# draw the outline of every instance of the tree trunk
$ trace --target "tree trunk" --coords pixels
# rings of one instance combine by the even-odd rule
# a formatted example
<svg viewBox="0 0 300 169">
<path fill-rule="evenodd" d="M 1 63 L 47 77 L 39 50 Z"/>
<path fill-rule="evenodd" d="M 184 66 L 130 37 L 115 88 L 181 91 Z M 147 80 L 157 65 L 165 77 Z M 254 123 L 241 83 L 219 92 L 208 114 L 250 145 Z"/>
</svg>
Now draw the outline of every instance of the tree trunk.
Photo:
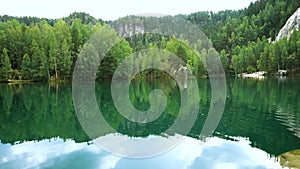
<svg viewBox="0 0 300 169">
<path fill-rule="evenodd" d="M 235 68 L 235 77 L 237 77 L 237 70 Z"/>
<path fill-rule="evenodd" d="M 52 80 L 49 78 L 51 78 L 50 75 L 49 68 L 47 68 L 48 81 Z"/>
<path fill-rule="evenodd" d="M 55 79 L 57 80 L 58 79 L 57 66 L 56 59 L 55 61 Z"/>
</svg>

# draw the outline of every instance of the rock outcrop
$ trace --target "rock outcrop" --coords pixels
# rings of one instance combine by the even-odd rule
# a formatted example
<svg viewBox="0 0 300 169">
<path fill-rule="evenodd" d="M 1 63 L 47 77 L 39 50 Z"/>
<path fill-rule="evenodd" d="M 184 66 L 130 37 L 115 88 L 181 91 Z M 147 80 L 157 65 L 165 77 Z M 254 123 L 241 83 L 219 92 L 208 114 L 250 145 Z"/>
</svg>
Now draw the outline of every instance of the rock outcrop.
<svg viewBox="0 0 300 169">
<path fill-rule="evenodd" d="M 129 37 L 134 35 L 135 34 L 143 34 L 145 31 L 144 25 L 142 24 L 130 23 L 126 23 L 126 22 L 124 23 L 117 28 L 117 30 L 118 34 L 122 36 L 123 37 Z"/>
<path fill-rule="evenodd" d="M 290 36 L 294 31 L 295 30 L 299 30 L 300 24 L 300 8 L 298 8 L 294 14 L 288 19 L 285 25 L 280 31 L 276 38 L 276 42 L 277 41 L 285 37 L 289 38 Z"/>
</svg>

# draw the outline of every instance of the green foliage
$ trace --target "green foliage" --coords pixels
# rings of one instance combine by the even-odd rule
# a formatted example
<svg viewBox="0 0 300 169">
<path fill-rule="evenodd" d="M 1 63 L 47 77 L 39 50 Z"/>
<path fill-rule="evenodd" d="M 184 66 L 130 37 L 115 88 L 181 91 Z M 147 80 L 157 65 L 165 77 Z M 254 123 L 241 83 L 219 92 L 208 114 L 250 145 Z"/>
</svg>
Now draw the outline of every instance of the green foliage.
<svg viewBox="0 0 300 169">
<path fill-rule="evenodd" d="M 227 70 L 228 68 L 228 58 L 225 50 L 222 50 L 220 53 L 220 57 L 224 70 Z"/>
<path fill-rule="evenodd" d="M 57 64 L 59 56 L 59 46 L 56 39 L 55 35 L 53 31 L 52 31 L 50 32 L 49 33 L 49 53 L 48 57 L 49 69 L 49 74 L 53 72 L 55 73 L 55 79 L 58 79 L 58 68 Z"/>
<path fill-rule="evenodd" d="M 127 57 L 132 53 L 132 50 L 129 44 L 126 40 L 122 39 L 117 45 L 112 48 L 111 53 L 110 53 L 112 57 L 116 59 L 116 64 L 118 64 L 118 65 Z M 123 77 L 125 76 L 125 72 L 131 72 L 133 67 L 133 60 L 130 60 L 126 59 L 126 62 L 122 63 L 129 66 L 123 66 L 124 69 L 121 70 L 121 75 L 119 75 L 117 76 Z M 114 65 L 114 68 L 116 68 L 117 65 Z"/>
<path fill-rule="evenodd" d="M 8 79 L 9 77 L 8 73 L 11 69 L 11 64 L 10 60 L 8 56 L 8 52 L 7 49 L 4 48 L 3 50 L 3 54 L 0 54 L 0 79 Z"/>
<path fill-rule="evenodd" d="M 243 10 L 237 11 L 228 10 L 215 13 L 209 12 L 198 12 L 185 16 L 181 16 L 200 26 L 204 32 L 212 41 L 216 49 L 221 52 L 222 63 L 226 62 L 223 49 L 227 54 L 228 65 L 232 66 L 231 68 L 240 72 L 245 71 L 249 65 L 250 66 L 255 69 L 268 71 L 274 74 L 279 69 L 287 69 L 291 72 L 295 72 L 299 71 L 298 67 L 299 61 L 297 58 L 297 42 L 300 37 L 294 35 L 290 37 L 289 43 L 283 42 L 277 42 L 274 44 L 269 44 L 266 39 L 266 37 L 270 38 L 274 40 L 279 31 L 284 25 L 286 21 L 296 10 L 300 6 L 300 2 L 296 0 L 291 0 L 287 1 L 281 0 L 276 1 L 272 0 L 260 0 L 251 3 L 249 7 Z M 238 47 L 243 48 L 242 54 L 236 52 Z M 265 48 L 265 46 L 272 46 L 277 44 L 273 51 L 272 47 Z M 281 53 L 284 47 L 286 47 L 285 55 Z M 272 51 L 264 51 L 264 49 L 270 50 Z M 226 67 L 225 70 L 230 71 Z"/>
<path fill-rule="evenodd" d="M 25 54 L 22 61 L 21 68 L 22 74 L 22 78 L 25 80 L 31 79 L 32 77 L 32 73 L 31 75 L 32 70 L 31 66 L 31 62 L 30 58 L 28 54 Z"/>
<path fill-rule="evenodd" d="M 10 56 L 13 70 L 14 69 L 19 69 L 21 64 L 22 56 L 23 58 L 24 46 L 23 36 L 24 32 L 22 30 L 22 25 L 16 20 L 11 20 L 6 23 L 6 30 L 5 28 L 7 42 L 5 48 L 9 51 L 8 55 Z"/>
<path fill-rule="evenodd" d="M 71 71 L 72 61 L 71 52 L 67 42 L 66 39 L 65 39 L 61 46 L 60 55 L 58 57 L 58 61 L 57 65 L 59 74 L 63 76 L 64 78 L 72 76 L 71 75 Z"/>
<path fill-rule="evenodd" d="M 252 73 L 256 71 L 256 68 L 251 65 L 250 65 L 248 66 L 247 67 L 247 72 Z"/>
<path fill-rule="evenodd" d="M 174 38 L 171 38 L 167 43 L 165 49 L 174 54 L 178 57 L 184 62 L 186 63 L 186 65 L 193 74 L 197 76 L 201 76 L 206 75 L 206 71 L 204 65 L 204 64 L 206 57 L 206 51 L 204 48 L 203 51 L 205 53 L 199 53 L 197 47 L 202 48 L 199 44 L 202 43 L 198 41 L 198 44 L 194 44 L 195 48 L 194 50 L 192 49 L 184 43 Z M 177 66 L 181 66 L 180 65 L 177 65 Z M 181 65 L 182 66 L 184 66 L 185 65 Z"/>
<path fill-rule="evenodd" d="M 31 66 L 33 70 L 32 73 L 32 77 L 37 80 L 45 80 L 47 77 L 47 62 L 45 54 L 43 48 L 40 48 L 35 40 L 33 40 L 31 46 L 31 54 L 32 52 L 31 60 Z"/>
<path fill-rule="evenodd" d="M 113 30 L 107 26 L 105 21 L 99 20 L 85 13 L 80 13 L 76 12 L 67 17 L 60 19 L 43 19 L 32 17 L 20 17 L 0 16 L 0 52 L 7 48 L 7 55 L 10 61 L 12 70 L 16 72 L 22 71 L 23 78 L 28 78 L 36 80 L 67 79 L 72 78 L 72 73 L 79 54 L 84 47 L 84 45 L 93 34 L 105 28 L 106 32 L 104 33 L 103 38 L 117 36 L 117 32 L 123 36 L 125 27 L 119 26 L 120 22 L 133 21 L 145 27 L 145 29 L 153 28 L 157 28 L 159 22 L 165 22 L 171 19 L 183 18 L 190 21 L 201 29 L 211 40 L 203 41 L 196 36 L 190 37 L 183 37 L 183 34 L 173 35 L 182 39 L 190 39 L 192 42 L 180 42 L 174 38 L 154 33 L 148 33 L 131 36 L 122 41 L 108 52 L 96 75 L 101 78 L 108 78 L 112 76 L 116 68 L 129 54 L 154 47 L 158 49 L 164 49 L 180 57 L 186 64 L 192 73 L 197 76 L 206 76 L 207 59 L 215 58 L 206 56 L 208 55 L 217 56 L 217 54 L 209 50 L 211 42 L 219 53 L 221 62 L 225 71 L 237 73 L 259 71 L 257 70 L 266 71 L 271 74 L 275 73 L 280 69 L 285 69 L 292 73 L 296 73 L 300 72 L 300 35 L 299 31 L 295 31 L 289 38 L 282 39 L 273 43 L 268 42 L 273 40 L 287 20 L 295 11 L 300 5 L 299 0 L 280 0 L 276 1 L 272 0 L 260 0 L 251 3 L 249 7 L 245 9 L 237 11 L 228 10 L 215 13 L 213 12 L 199 12 L 188 15 L 180 15 L 173 17 L 168 16 L 157 19 L 150 17 L 146 18 L 130 16 L 121 19 L 111 23 Z M 136 63 L 142 66 L 151 62 L 142 54 L 129 62 Z M 162 64 L 167 67 L 166 58 L 161 58 L 158 56 L 156 60 L 152 60 L 153 64 Z M 92 48 L 99 52 L 101 48 L 87 45 Z M 178 29 L 177 32 L 190 31 L 189 29 L 183 30 Z M 144 74 L 153 73 L 153 71 L 145 71 Z M 26 59 L 23 66 L 23 58 L 27 54 Z M 108 46 L 106 44 L 99 43 L 99 46 Z M 176 28 L 180 28 L 180 26 L 172 25 Z M 171 30 L 162 30 L 167 33 Z M 131 71 L 132 67 L 125 71 Z M 7 78 L 10 75 L 5 72 Z M 116 38 L 110 41 L 115 42 Z M 143 25 L 146 21 L 147 25 Z"/>
<path fill-rule="evenodd" d="M 75 12 L 71 14 L 67 17 L 63 18 L 64 21 L 70 25 L 74 23 L 75 22 L 79 21 L 83 24 L 91 24 L 95 25 L 96 24 L 99 22 L 102 24 L 106 23 L 104 21 L 100 19 L 98 20 L 92 16 L 89 15 L 89 14 L 82 12 Z"/>
</svg>

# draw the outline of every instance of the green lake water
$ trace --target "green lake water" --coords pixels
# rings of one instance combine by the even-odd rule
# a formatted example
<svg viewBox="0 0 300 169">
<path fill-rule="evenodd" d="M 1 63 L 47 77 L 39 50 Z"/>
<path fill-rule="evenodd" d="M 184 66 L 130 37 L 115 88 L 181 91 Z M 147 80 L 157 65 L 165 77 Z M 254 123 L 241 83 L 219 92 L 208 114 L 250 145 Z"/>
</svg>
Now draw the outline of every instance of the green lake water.
<svg viewBox="0 0 300 169">
<path fill-rule="evenodd" d="M 263 80 L 232 78 L 228 78 L 225 108 L 219 124 L 215 131 L 207 138 L 205 144 L 199 137 L 206 118 L 211 104 L 211 89 L 209 79 L 198 79 L 200 102 L 194 103 L 192 98 L 189 104 L 199 104 L 198 115 L 192 128 L 183 141 L 177 146 L 163 154 L 149 158 L 137 159 L 123 158 L 98 148 L 82 128 L 74 109 L 71 84 L 50 84 L 46 83 L 26 84 L 0 84 L 0 168 L 100 168 L 104 169 L 115 168 L 131 169 L 136 168 L 173 168 L 177 169 L 188 168 L 281 168 L 275 157 L 283 153 L 300 148 L 300 78 L 268 78 Z M 115 107 L 111 95 L 110 82 L 96 82 L 95 93 L 96 99 L 103 116 L 115 132 L 105 134 L 113 134 L 118 133 L 130 139 L 138 138 L 145 139 L 152 136 L 161 136 L 176 120 L 180 111 L 181 96 L 178 87 L 174 81 L 168 80 L 154 79 L 156 80 L 132 80 L 129 90 L 129 97 L 132 104 L 138 110 L 145 111 L 149 109 L 149 94 L 155 89 L 161 89 L 167 97 L 166 108 L 160 117 L 146 124 L 136 123 L 129 120 L 120 115 Z M 103 137 L 106 135 L 97 135 L 97 137 Z M 182 134 L 175 131 L 174 134 Z M 124 85 L 120 81 L 120 86 Z"/>
</svg>

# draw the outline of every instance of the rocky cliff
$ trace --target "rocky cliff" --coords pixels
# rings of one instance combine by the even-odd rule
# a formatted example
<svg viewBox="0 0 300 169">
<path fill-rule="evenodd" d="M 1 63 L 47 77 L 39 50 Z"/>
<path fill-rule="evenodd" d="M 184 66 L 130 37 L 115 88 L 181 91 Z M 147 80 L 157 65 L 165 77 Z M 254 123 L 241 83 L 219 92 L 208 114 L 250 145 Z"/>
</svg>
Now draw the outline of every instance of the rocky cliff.
<svg viewBox="0 0 300 169">
<path fill-rule="evenodd" d="M 277 41 L 285 37 L 289 38 L 291 34 L 292 34 L 294 30 L 299 30 L 300 22 L 300 8 L 298 8 L 294 14 L 288 19 L 285 25 L 280 31 L 276 38 L 276 42 Z"/>
</svg>

